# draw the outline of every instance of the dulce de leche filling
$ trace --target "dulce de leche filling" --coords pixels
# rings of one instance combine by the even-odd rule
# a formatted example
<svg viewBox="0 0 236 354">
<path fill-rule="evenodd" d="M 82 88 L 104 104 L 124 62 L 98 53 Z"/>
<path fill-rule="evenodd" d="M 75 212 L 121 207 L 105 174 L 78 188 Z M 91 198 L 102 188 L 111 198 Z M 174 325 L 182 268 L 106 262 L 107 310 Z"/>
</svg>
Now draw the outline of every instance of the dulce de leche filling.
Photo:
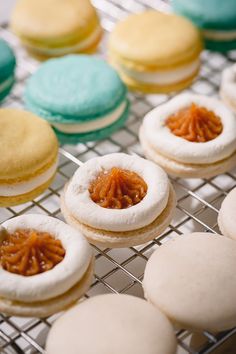
<svg viewBox="0 0 236 354">
<path fill-rule="evenodd" d="M 221 120 L 213 111 L 210 111 L 204 107 L 197 106 L 197 105 L 193 103 L 188 107 L 183 109 L 168 117 L 166 121 L 166 125 L 171 131 L 175 135 L 185 139 L 192 142 L 206 142 L 214 139 L 222 133 L 223 127 Z"/>
<path fill-rule="evenodd" d="M 139 175 L 133 172 L 115 167 L 108 171 L 101 172 L 97 177 L 91 184 L 89 188 L 90 198 L 96 203 L 105 208 L 116 209 L 124 209 L 132 206 L 139 203 L 145 196 L 147 192 L 147 185 L 143 179 Z"/>
<path fill-rule="evenodd" d="M 6 234 L 3 241 L 0 246 L 0 263 L 3 269 L 7 270 L 7 271 L 25 276 L 30 276 L 45 272 L 51 269 L 63 260 L 65 255 L 65 251 L 61 243 L 61 241 L 56 239 L 48 233 L 31 230 L 20 229 L 11 234 Z"/>
</svg>

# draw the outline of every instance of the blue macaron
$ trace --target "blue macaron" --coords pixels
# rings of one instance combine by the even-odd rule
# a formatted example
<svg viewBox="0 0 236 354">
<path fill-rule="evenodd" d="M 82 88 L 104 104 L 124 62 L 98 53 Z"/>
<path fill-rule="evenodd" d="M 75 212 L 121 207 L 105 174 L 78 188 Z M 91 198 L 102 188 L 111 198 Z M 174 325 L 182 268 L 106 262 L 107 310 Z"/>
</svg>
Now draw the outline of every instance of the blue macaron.
<svg viewBox="0 0 236 354">
<path fill-rule="evenodd" d="M 13 51 L 4 40 L 0 39 L 0 101 L 4 99 L 9 93 L 11 90 L 14 84 L 15 80 L 14 71 L 15 73 L 16 59 Z"/>
<path fill-rule="evenodd" d="M 236 0 L 227 0 L 223 1 L 217 0 L 172 0 L 173 7 L 175 12 L 187 17 L 195 23 L 202 31 L 205 41 L 206 47 L 209 49 L 224 52 L 229 50 L 236 49 Z"/>
<path fill-rule="evenodd" d="M 60 58 L 51 59 L 41 65 L 41 66 L 29 79 L 27 83 L 24 95 L 24 99 L 26 108 L 49 121 L 52 125 L 62 143 L 75 143 L 101 139 L 107 137 L 123 125 L 128 116 L 129 106 L 127 98 L 127 90 L 115 70 L 108 65 L 104 60 L 87 55 L 71 55 Z"/>
</svg>

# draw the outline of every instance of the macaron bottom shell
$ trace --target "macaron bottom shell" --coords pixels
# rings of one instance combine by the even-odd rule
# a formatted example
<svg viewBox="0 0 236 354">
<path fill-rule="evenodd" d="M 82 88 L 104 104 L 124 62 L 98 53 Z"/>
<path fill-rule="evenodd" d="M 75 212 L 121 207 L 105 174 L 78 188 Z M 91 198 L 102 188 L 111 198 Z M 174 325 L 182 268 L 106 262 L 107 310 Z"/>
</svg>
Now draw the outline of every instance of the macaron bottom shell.
<svg viewBox="0 0 236 354">
<path fill-rule="evenodd" d="M 4 100 L 9 94 L 11 92 L 12 88 L 13 87 L 15 83 L 15 79 L 13 79 L 10 83 L 8 87 L 1 91 L 0 92 L 0 101 Z"/>
<path fill-rule="evenodd" d="M 231 50 L 235 50 L 236 48 L 236 40 L 226 41 L 221 41 L 211 40 L 205 39 L 205 45 L 207 49 L 214 51 L 223 52 L 223 53 Z"/>
</svg>

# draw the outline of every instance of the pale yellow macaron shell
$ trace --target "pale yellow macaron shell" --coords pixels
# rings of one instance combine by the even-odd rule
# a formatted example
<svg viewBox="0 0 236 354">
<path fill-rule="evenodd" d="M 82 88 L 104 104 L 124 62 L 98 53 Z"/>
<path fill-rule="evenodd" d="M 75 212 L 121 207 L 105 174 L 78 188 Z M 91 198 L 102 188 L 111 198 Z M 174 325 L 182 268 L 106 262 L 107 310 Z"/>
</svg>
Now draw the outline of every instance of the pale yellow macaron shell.
<svg viewBox="0 0 236 354">
<path fill-rule="evenodd" d="M 55 135 L 51 127 L 47 122 L 31 113 L 22 110 L 12 109 L 0 109 L 0 138 L 1 144 L 0 167 L 0 183 L 11 183 L 18 182 L 29 179 L 47 170 L 52 164 L 56 162 L 58 151 L 58 143 Z"/>
<path fill-rule="evenodd" d="M 202 44 L 199 32 L 190 22 L 182 17 L 170 14 L 166 14 L 156 11 L 147 11 L 142 13 L 129 16 L 127 19 L 119 23 L 115 28 L 110 37 L 109 43 L 109 47 L 111 59 L 119 62 L 126 67 L 142 71 L 153 71 L 163 69 L 170 69 L 193 61 L 198 57 L 202 49 Z"/>
<path fill-rule="evenodd" d="M 57 41 L 61 45 L 64 41 L 67 44 L 71 42 L 81 40 L 93 31 L 99 23 L 96 12 L 89 0 L 42 0 L 38 1 L 26 0 L 19 0 L 16 4 L 11 19 L 11 27 L 22 39 L 41 42 L 41 40 L 44 44 L 52 42 L 54 45 Z"/>
</svg>

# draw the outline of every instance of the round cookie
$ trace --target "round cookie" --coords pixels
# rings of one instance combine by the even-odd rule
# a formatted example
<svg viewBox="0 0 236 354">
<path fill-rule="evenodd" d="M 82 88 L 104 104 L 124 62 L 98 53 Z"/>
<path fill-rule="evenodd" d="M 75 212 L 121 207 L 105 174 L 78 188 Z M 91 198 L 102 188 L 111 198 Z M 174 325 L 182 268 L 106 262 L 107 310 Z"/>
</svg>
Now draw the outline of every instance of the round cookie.
<svg viewBox="0 0 236 354">
<path fill-rule="evenodd" d="M 104 247 L 128 247 L 144 243 L 153 239 L 162 233 L 169 225 L 173 216 L 176 204 L 176 200 L 175 193 L 165 173 L 162 169 L 151 162 L 136 156 L 132 156 L 121 153 L 115 153 L 99 157 L 94 158 L 88 161 L 77 170 L 72 178 L 65 187 L 61 199 L 61 208 L 63 215 L 68 223 L 82 232 L 86 236 L 90 243 Z"/>
<path fill-rule="evenodd" d="M 146 157 L 163 167 L 168 173 L 174 176 L 186 178 L 208 178 L 225 172 L 233 168 L 236 164 L 236 121 L 233 115 L 222 102 L 214 98 L 199 95 L 187 94 L 180 94 L 166 103 L 155 108 L 146 115 L 141 126 L 139 135 L 140 141 Z"/>
<path fill-rule="evenodd" d="M 15 82 L 15 75 L 14 75 L 16 63 L 16 59 L 13 51 L 4 40 L 0 39 L 0 101 L 4 99 L 10 92 Z"/>
<path fill-rule="evenodd" d="M 85 55 L 72 55 L 57 59 L 52 59 L 43 64 L 36 73 L 32 75 L 27 84 L 24 96 L 25 104 L 28 109 L 49 121 L 53 126 L 60 140 L 73 143 L 85 141 L 101 139 L 112 134 L 112 133 L 123 125 L 128 116 L 129 106 L 126 88 L 113 68 L 101 59 Z"/>
<path fill-rule="evenodd" d="M 128 16 L 125 20 L 117 24 L 109 39 L 109 58 L 112 65 L 117 69 L 125 83 L 133 90 L 149 93 L 168 92 L 181 90 L 190 85 L 198 73 L 200 63 L 199 56 L 202 49 L 202 45 L 200 35 L 197 29 L 187 20 L 178 16 L 149 10 L 141 13 Z"/>
<path fill-rule="evenodd" d="M 56 173 L 58 154 L 58 143 L 55 135 L 49 124 L 43 120 L 29 112 L 15 109 L 0 109 L 0 138 L 1 144 L 0 167 L 0 207 L 7 207 L 31 201 L 45 191 L 52 182 Z"/>
<path fill-rule="evenodd" d="M 98 17 L 94 8 L 89 0 L 62 0 L 58 2 L 57 0 L 42 0 L 38 1 L 24 0 L 19 0 L 16 4 L 11 17 L 11 28 L 19 37 L 21 41 L 30 54 L 40 59 L 45 59 L 49 57 L 62 56 L 67 54 L 80 52 L 87 53 L 94 52 L 100 41 L 102 35 L 102 31 L 100 26 Z"/>
<path fill-rule="evenodd" d="M 58 219 L 38 214 L 27 214 L 29 215 L 20 216 L 13 218 L 3 223 L 0 232 L 0 274 L 1 278 L 0 289 L 0 311 L 8 315 L 36 317 L 46 317 L 60 311 L 64 310 L 77 301 L 86 292 L 90 285 L 93 272 L 93 258 L 92 251 L 88 243 L 80 233 Z"/>
<path fill-rule="evenodd" d="M 143 286 L 146 298 L 154 305 L 164 312 L 167 316 L 178 327 L 197 330 L 220 331 L 230 329 L 236 325 L 236 306 L 235 302 L 236 280 L 235 272 L 236 262 L 236 243 L 231 240 L 217 235 L 206 233 L 194 233 L 179 237 L 167 242 L 156 250 L 148 260 L 144 275 Z M 227 298 L 227 301 L 222 300 Z"/>
<path fill-rule="evenodd" d="M 205 40 L 205 44 L 208 49 L 224 52 L 229 50 L 236 49 L 236 4 L 234 0 L 221 1 L 215 0 L 210 0 L 206 1 L 202 0 L 173 0 L 172 2 L 175 12 L 188 18 L 197 26 L 201 29 Z"/>
<path fill-rule="evenodd" d="M 223 71 L 221 79 L 220 94 L 221 98 L 228 107 L 235 113 L 236 113 L 236 64 L 234 64 Z"/>
<path fill-rule="evenodd" d="M 223 235 L 235 240 L 236 240 L 236 222 L 234 214 L 236 209 L 236 188 L 232 189 L 223 201 L 219 212 L 218 219 L 218 223 L 220 230 Z"/>
<path fill-rule="evenodd" d="M 94 353 L 99 354 L 111 353 L 114 354 L 174 354 L 176 351 L 176 341 L 173 329 L 166 317 L 159 311 L 142 299 L 128 295 L 109 294 L 93 297 L 72 308 L 61 317 L 54 323 L 47 339 L 46 348 L 48 354 L 61 354 L 67 352 L 75 354 L 81 353 L 86 354 Z M 91 340 L 91 333 L 93 333 L 93 340 Z M 68 340 L 65 342 L 65 335 Z"/>
</svg>

